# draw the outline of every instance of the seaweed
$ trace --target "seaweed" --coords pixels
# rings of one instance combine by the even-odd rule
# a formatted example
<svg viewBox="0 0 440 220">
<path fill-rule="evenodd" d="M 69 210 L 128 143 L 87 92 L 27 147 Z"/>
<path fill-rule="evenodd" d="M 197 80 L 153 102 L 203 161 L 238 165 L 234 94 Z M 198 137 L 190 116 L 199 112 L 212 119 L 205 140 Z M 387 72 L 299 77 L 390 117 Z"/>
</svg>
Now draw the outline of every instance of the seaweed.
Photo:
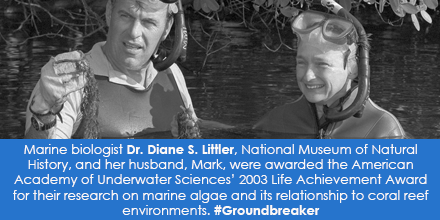
<svg viewBox="0 0 440 220">
<path fill-rule="evenodd" d="M 182 111 L 178 113 L 177 117 L 178 129 L 178 138 L 181 139 L 200 139 L 201 137 L 201 133 L 199 127 L 199 125 L 197 120 L 198 119 L 193 117 L 193 113 L 191 109 L 181 106 L 182 110 Z"/>
<path fill-rule="evenodd" d="M 85 58 L 76 62 L 77 68 L 85 73 L 86 83 L 83 89 L 84 93 L 81 105 L 81 109 L 83 116 L 82 121 L 83 119 L 82 125 L 83 123 L 85 129 L 83 137 L 85 139 L 95 139 L 99 138 L 100 133 L 99 128 L 98 116 L 99 102 L 99 92 L 96 79 L 95 79 L 93 71 L 90 67 L 88 62 Z"/>
</svg>

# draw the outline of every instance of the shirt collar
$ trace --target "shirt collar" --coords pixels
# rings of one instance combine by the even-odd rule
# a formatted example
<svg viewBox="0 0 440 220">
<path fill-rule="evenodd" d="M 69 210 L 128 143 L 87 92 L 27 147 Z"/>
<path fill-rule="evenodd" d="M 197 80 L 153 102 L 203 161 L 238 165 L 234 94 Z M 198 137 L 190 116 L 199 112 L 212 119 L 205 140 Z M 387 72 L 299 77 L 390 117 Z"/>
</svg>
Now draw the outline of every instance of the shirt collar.
<svg viewBox="0 0 440 220">
<path fill-rule="evenodd" d="M 114 69 L 103 52 L 102 48 L 106 42 L 100 42 L 95 44 L 89 54 L 91 58 L 92 62 L 90 64 L 94 70 L 99 70 L 94 72 L 95 75 L 103 76 L 108 78 L 110 82 L 121 85 L 128 86 L 136 90 L 146 90 L 145 82 L 142 84 L 138 83 L 133 79 L 125 74 Z M 157 76 L 157 70 L 153 66 L 151 61 L 149 63 L 146 70 L 146 76 Z"/>
</svg>

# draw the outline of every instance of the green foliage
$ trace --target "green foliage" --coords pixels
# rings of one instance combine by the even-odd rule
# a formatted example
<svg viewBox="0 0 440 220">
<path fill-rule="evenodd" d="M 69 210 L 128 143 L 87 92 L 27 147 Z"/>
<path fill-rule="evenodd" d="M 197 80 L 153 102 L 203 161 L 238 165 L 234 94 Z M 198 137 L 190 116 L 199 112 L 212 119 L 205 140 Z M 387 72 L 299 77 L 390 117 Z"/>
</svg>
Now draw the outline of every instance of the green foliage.
<svg viewBox="0 0 440 220">
<path fill-rule="evenodd" d="M 193 3 L 194 8 L 197 12 L 198 11 L 201 9 L 206 13 L 218 11 L 220 7 L 216 0 L 194 0 Z"/>
<path fill-rule="evenodd" d="M 265 22 L 269 23 L 275 21 L 277 25 L 280 24 L 285 25 L 286 21 L 295 16 L 302 10 L 310 7 L 315 4 L 320 4 L 319 0 L 234 0 L 194 0 L 192 6 L 195 11 L 205 14 L 209 18 L 217 17 L 218 13 L 226 10 L 233 14 L 239 15 L 246 23 L 252 23 L 252 19 L 259 16 Z M 438 0 L 337 0 L 338 3 L 346 9 L 350 11 L 353 6 L 359 6 L 363 2 L 369 5 L 373 5 L 378 9 L 379 13 L 383 13 L 386 7 L 390 7 L 395 14 L 403 19 L 409 15 L 416 29 L 420 30 L 419 18 L 417 16 L 420 12 L 420 16 L 427 22 L 431 24 L 432 20 L 426 9 L 437 10 L 438 4 Z"/>
<path fill-rule="evenodd" d="M 105 7 L 107 0 L 77 0 L 73 1 L 69 0 L 9 0 L 4 10 L 5 17 L 10 20 L 13 25 L 11 33 L 21 32 L 29 36 L 22 41 L 15 42 L 7 40 L 2 32 L 0 32 L 0 40 L 4 40 L 8 45 L 25 44 L 28 40 L 43 37 L 61 37 L 76 40 L 80 38 L 88 37 L 98 32 L 105 33 L 105 23 L 103 14 L 103 10 L 96 10 L 96 3 L 101 3 L 101 9 Z"/>
<path fill-rule="evenodd" d="M 62 37 L 76 39 L 90 36 L 98 32 L 105 33 L 105 21 L 104 14 L 105 6 L 108 0 L 9 0 L 5 9 L 6 18 L 14 17 L 15 20 L 21 20 L 13 32 L 28 30 L 30 36 L 24 41 L 19 43 L 24 43 L 30 39 L 41 37 Z M 269 29 L 276 28 L 283 28 L 288 25 L 291 19 L 301 11 L 320 5 L 320 0 L 181 0 L 186 4 L 185 8 L 186 12 L 194 11 L 202 15 L 206 18 L 220 20 L 232 17 L 241 19 L 244 25 L 250 28 L 262 29 L 255 23 L 262 24 Z M 438 0 L 335 0 L 348 10 L 360 10 L 368 5 L 376 7 L 379 16 L 386 12 L 393 13 L 402 21 L 409 17 L 416 29 L 420 30 L 420 21 L 432 23 L 431 14 L 438 9 Z M 4 40 L 9 44 L 16 44 L 5 39 L 0 31 L 0 40 Z"/>
</svg>

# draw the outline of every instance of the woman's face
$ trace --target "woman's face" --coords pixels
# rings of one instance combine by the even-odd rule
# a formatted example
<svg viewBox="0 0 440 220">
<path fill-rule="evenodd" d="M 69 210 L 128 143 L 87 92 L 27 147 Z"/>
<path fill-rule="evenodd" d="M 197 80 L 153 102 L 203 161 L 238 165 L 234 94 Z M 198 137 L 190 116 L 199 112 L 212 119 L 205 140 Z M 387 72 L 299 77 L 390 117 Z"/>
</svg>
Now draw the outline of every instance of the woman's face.
<svg viewBox="0 0 440 220">
<path fill-rule="evenodd" d="M 296 69 L 296 74 L 299 87 L 309 102 L 322 105 L 327 105 L 329 106 L 334 102 L 345 95 L 347 90 L 347 79 L 352 79 L 354 74 L 350 74 L 348 68 L 345 68 L 344 55 L 344 51 L 332 50 L 323 51 L 315 45 L 306 43 L 299 43 L 296 60 L 297 64 Z"/>
</svg>

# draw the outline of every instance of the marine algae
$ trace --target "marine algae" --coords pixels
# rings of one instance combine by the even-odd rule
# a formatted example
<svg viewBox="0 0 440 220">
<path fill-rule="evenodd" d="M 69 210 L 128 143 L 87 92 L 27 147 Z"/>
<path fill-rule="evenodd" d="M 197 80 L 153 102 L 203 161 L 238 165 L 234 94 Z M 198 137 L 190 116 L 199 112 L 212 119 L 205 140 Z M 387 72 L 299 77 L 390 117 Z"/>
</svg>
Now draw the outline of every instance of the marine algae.
<svg viewBox="0 0 440 220">
<path fill-rule="evenodd" d="M 193 117 L 193 113 L 191 109 L 190 108 L 186 108 L 181 106 L 181 107 L 183 111 L 179 112 L 177 116 L 178 128 L 178 138 L 181 139 L 200 139 L 201 137 L 201 133 L 199 127 L 198 121 L 194 118 Z"/>
</svg>

